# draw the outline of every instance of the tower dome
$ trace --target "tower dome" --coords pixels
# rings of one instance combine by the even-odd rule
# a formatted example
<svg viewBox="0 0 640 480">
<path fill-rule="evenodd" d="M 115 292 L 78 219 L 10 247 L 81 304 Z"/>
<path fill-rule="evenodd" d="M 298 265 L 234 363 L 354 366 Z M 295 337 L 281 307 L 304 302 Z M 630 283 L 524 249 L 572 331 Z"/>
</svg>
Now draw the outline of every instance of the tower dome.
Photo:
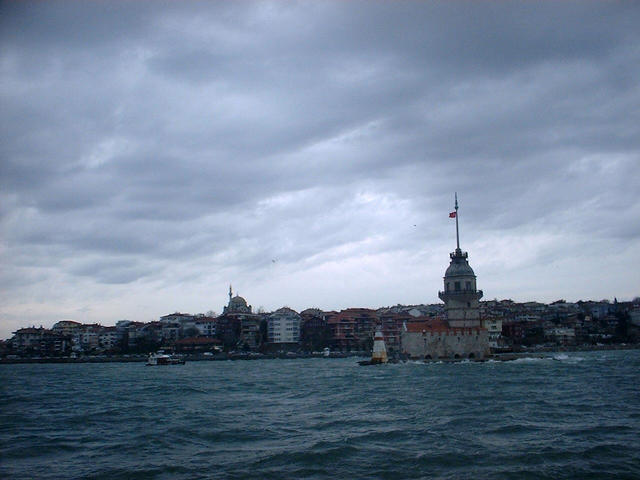
<svg viewBox="0 0 640 480">
<path fill-rule="evenodd" d="M 475 277 L 474 271 L 470 266 L 467 259 L 467 252 L 460 252 L 460 255 L 457 256 L 458 252 L 454 252 L 451 256 L 451 262 L 445 273 L 445 278 L 450 277 L 467 276 L 471 276 Z"/>
</svg>

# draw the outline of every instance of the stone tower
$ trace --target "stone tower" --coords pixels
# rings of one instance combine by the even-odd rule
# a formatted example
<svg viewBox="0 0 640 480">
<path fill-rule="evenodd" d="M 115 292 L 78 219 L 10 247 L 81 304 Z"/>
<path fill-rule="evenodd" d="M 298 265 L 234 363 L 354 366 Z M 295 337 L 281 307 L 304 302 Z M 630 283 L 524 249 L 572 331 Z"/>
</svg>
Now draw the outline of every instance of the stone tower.
<svg viewBox="0 0 640 480">
<path fill-rule="evenodd" d="M 439 297 L 445 304 L 445 310 L 450 327 L 481 327 L 479 301 L 483 294 L 482 290 L 476 290 L 476 277 L 468 262 L 468 253 L 460 250 L 458 220 L 458 205 L 456 193 L 455 200 L 455 211 L 450 213 L 450 217 L 455 218 L 456 222 L 456 233 L 457 247 L 454 252 L 450 253 L 450 264 L 445 273 L 444 280 L 444 291 L 439 291 Z"/>
</svg>

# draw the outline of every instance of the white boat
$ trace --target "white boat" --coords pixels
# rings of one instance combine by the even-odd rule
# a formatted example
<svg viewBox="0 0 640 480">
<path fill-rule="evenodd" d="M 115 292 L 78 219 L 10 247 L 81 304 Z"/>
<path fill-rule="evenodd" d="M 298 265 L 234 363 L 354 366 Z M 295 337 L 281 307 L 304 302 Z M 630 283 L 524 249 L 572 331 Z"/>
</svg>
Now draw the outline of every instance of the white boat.
<svg viewBox="0 0 640 480">
<path fill-rule="evenodd" d="M 172 365 L 185 364 L 184 358 L 174 355 L 167 354 L 163 352 L 159 352 L 155 353 L 151 353 L 148 357 L 146 365 L 149 366 L 168 365 Z"/>
</svg>

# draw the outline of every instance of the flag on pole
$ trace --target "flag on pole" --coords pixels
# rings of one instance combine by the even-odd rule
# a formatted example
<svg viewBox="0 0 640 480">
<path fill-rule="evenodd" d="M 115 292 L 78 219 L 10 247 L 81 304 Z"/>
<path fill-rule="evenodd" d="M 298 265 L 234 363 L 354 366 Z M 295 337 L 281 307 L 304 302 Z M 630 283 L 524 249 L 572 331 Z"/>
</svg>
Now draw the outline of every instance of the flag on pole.
<svg viewBox="0 0 640 480">
<path fill-rule="evenodd" d="M 456 218 L 457 214 L 456 216 L 457 212 L 455 211 L 450 213 L 449 214 L 449 218 Z"/>
</svg>

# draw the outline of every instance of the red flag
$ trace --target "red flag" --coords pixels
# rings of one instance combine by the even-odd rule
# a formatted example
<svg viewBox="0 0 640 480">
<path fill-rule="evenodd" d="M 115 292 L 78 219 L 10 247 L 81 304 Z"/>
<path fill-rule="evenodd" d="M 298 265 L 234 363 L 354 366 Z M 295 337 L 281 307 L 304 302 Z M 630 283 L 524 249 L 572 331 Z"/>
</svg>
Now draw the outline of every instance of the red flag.
<svg viewBox="0 0 640 480">
<path fill-rule="evenodd" d="M 456 218 L 456 216 L 457 212 L 455 210 L 453 213 L 452 211 L 449 215 L 449 218 Z"/>
</svg>

